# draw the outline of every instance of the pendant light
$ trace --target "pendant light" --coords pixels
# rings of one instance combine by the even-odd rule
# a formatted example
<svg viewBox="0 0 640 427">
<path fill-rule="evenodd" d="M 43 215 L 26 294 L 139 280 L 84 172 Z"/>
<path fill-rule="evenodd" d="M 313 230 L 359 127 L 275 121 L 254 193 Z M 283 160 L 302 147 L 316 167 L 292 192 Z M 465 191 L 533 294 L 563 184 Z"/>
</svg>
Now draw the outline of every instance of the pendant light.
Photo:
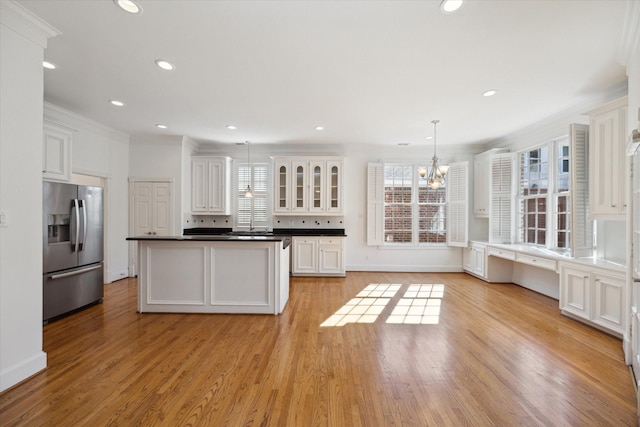
<svg viewBox="0 0 640 427">
<path fill-rule="evenodd" d="M 429 186 L 435 190 L 445 184 L 445 176 L 448 171 L 449 167 L 448 165 L 440 165 L 439 162 L 436 151 L 436 127 L 440 120 L 433 120 L 432 122 L 434 126 L 434 155 L 433 155 L 430 167 L 420 167 L 418 170 L 420 177 L 426 179 Z"/>
<path fill-rule="evenodd" d="M 247 187 L 245 193 L 245 198 L 252 198 L 252 191 L 250 183 L 251 181 L 251 172 L 250 151 L 250 142 L 246 140 L 245 144 L 247 145 L 247 150 L 248 154 L 247 155 L 248 175 L 248 182 Z"/>
</svg>

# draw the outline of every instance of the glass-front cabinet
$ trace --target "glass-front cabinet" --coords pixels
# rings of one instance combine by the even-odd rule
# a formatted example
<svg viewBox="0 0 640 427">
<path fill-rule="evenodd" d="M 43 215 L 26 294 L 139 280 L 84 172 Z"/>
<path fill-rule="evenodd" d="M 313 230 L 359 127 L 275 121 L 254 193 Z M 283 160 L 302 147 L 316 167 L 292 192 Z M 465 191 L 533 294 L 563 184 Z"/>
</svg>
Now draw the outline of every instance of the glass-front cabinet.
<svg viewBox="0 0 640 427">
<path fill-rule="evenodd" d="M 309 211 L 308 199 L 308 180 L 307 173 L 308 162 L 301 160 L 292 160 L 293 180 L 292 178 L 291 186 L 293 190 L 293 203 L 291 212 L 296 213 L 304 213 Z"/>
<path fill-rule="evenodd" d="M 342 180 L 344 159 L 337 157 L 316 157 L 310 158 L 274 157 L 274 214 L 323 214 L 342 215 L 343 211 L 342 190 Z"/>
<path fill-rule="evenodd" d="M 290 183 L 291 177 L 291 160 L 287 159 L 278 159 L 274 161 L 274 170 L 275 174 L 274 179 L 274 191 L 275 195 L 274 206 L 274 213 L 287 213 L 291 212 L 291 206 L 292 208 Z"/>
<path fill-rule="evenodd" d="M 339 160 L 330 160 L 326 162 L 327 184 L 327 202 L 326 211 L 330 213 L 343 213 L 342 190 L 342 179 L 343 161 Z"/>
</svg>

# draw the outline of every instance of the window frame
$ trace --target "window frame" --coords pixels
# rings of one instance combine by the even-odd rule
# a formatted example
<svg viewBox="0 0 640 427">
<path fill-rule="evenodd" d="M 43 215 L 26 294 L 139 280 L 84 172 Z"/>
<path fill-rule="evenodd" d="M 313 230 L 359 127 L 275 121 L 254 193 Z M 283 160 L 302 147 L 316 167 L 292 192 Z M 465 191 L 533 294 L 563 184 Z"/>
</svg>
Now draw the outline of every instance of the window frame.
<svg viewBox="0 0 640 427">
<path fill-rule="evenodd" d="M 433 190 L 429 189 L 425 179 L 420 178 L 418 171 L 419 165 L 415 163 L 403 162 L 382 162 L 383 172 L 383 187 L 382 191 L 383 201 L 382 238 L 382 245 L 387 248 L 434 247 L 448 247 L 448 241 L 447 216 L 448 200 L 446 182 L 439 190 Z M 411 228 L 410 230 L 411 240 L 406 242 L 391 241 L 388 239 L 387 216 L 387 208 L 393 206 L 410 206 L 411 220 Z M 409 202 L 388 201 L 387 197 L 386 174 L 388 167 L 409 169 L 411 187 L 410 200 Z M 440 213 L 444 209 L 444 217 L 439 220 L 440 227 L 445 228 L 439 242 L 420 242 L 421 224 L 420 213 L 422 208 L 429 206 L 437 206 Z M 439 191 L 442 196 L 441 202 L 434 203 L 426 202 L 421 202 L 419 197 L 421 188 L 431 191 Z"/>
<path fill-rule="evenodd" d="M 272 199 L 270 191 L 270 183 L 271 169 L 269 163 L 257 162 L 248 163 L 245 162 L 236 164 L 234 177 L 235 199 L 236 211 L 234 224 L 237 231 L 247 231 L 251 230 L 260 231 L 267 231 L 271 226 L 271 205 Z M 240 175 L 242 170 L 248 167 L 251 169 L 250 180 L 253 197 L 250 200 L 250 216 L 253 220 L 253 228 L 251 227 L 252 221 L 241 221 L 241 203 L 245 201 L 246 179 Z M 256 220 L 256 201 L 264 200 L 264 220 Z M 264 168 L 264 179 L 261 185 L 257 185 L 256 176 L 256 168 Z"/>
<path fill-rule="evenodd" d="M 568 136 L 562 136 L 534 146 L 528 147 L 517 152 L 515 157 L 516 167 L 516 242 L 520 244 L 529 245 L 567 253 L 571 250 L 570 236 L 571 230 L 571 182 L 570 178 L 571 170 L 571 144 Z M 546 193 L 531 195 L 523 195 L 523 169 L 525 161 L 522 157 L 528 153 L 543 149 L 547 149 L 547 160 Z M 544 243 L 538 243 L 538 239 L 541 229 L 538 224 L 540 212 L 536 203 L 536 213 L 535 242 L 527 241 L 525 234 L 529 229 L 526 216 L 529 211 L 525 210 L 525 203 L 532 200 L 544 200 L 545 211 Z M 562 174 L 567 176 L 567 190 L 560 189 L 559 179 Z M 535 170 L 539 175 L 542 168 L 542 154 L 541 151 L 535 166 Z M 566 232 L 565 243 L 564 247 L 559 247 L 558 232 Z M 559 205 L 562 198 L 566 200 L 565 210 L 560 212 Z M 565 227 L 560 230 L 560 215 L 565 215 Z M 561 146 L 568 146 L 566 156 L 559 153 Z M 563 171 L 559 172 L 560 165 L 562 165 Z"/>
</svg>

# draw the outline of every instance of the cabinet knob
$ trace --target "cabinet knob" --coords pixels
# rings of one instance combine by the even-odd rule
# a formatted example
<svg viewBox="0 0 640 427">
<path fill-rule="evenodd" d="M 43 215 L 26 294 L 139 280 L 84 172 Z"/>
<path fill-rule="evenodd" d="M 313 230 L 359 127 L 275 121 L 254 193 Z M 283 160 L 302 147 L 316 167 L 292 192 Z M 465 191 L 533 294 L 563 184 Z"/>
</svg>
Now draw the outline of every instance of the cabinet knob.
<svg viewBox="0 0 640 427">
<path fill-rule="evenodd" d="M 612 207 L 617 207 L 617 204 L 611 204 Z"/>
</svg>

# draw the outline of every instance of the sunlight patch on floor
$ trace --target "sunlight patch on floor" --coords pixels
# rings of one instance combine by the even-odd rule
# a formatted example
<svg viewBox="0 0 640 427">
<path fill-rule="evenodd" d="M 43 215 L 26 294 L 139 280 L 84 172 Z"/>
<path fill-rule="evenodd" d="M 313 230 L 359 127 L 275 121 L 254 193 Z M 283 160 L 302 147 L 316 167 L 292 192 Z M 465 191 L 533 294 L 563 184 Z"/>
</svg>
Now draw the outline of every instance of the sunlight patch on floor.
<svg viewBox="0 0 640 427">
<path fill-rule="evenodd" d="M 399 290 L 402 285 L 396 284 L 369 284 L 353 298 L 320 325 L 322 327 L 342 326 L 349 323 L 374 323 L 392 298 Z"/>
<path fill-rule="evenodd" d="M 440 312 L 441 302 L 444 295 L 444 284 L 412 284 L 409 287 L 401 299 L 400 299 L 387 319 L 385 323 L 394 324 L 438 324 Z"/>
</svg>

